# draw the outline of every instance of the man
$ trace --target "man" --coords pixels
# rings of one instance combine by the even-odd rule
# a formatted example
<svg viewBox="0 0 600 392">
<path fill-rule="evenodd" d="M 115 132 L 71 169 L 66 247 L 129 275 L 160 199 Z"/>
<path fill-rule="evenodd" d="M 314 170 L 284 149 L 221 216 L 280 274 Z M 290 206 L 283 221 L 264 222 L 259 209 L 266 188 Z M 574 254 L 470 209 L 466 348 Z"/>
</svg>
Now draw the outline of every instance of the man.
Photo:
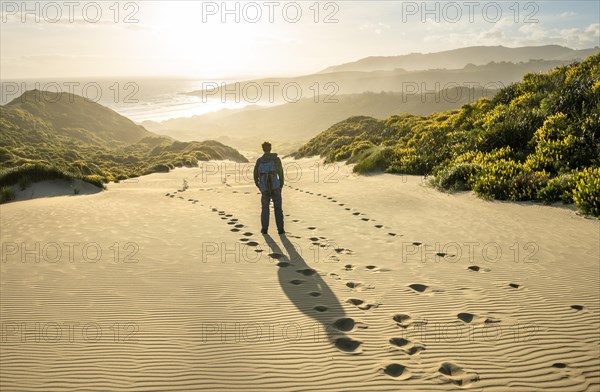
<svg viewBox="0 0 600 392">
<path fill-rule="evenodd" d="M 282 209 L 282 198 L 281 194 L 284 183 L 284 179 L 282 163 L 276 153 L 271 153 L 271 144 L 268 142 L 263 142 L 262 147 L 264 153 L 257 161 L 254 170 L 254 180 L 262 195 L 261 200 L 262 209 L 261 214 L 261 224 L 262 226 L 261 233 L 266 234 L 268 230 L 270 215 L 269 207 L 271 199 L 273 200 L 276 225 L 279 234 L 285 234 L 284 227 L 284 221 Z"/>
</svg>

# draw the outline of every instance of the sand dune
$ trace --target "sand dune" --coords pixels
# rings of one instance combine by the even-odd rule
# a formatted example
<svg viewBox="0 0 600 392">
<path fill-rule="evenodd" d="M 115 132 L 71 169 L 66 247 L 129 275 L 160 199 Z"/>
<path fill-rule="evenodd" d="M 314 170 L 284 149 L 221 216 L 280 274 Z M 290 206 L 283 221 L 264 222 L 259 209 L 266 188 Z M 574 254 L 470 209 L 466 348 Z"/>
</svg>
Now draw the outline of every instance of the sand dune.
<svg viewBox="0 0 600 392">
<path fill-rule="evenodd" d="M 5 391 L 447 391 L 463 389 L 477 391 L 597 391 L 600 387 L 599 220 L 580 217 L 569 207 L 483 201 L 468 193 L 450 195 L 422 186 L 422 178 L 386 175 L 356 177 L 347 166 L 323 166 L 317 159 L 285 160 L 289 183 L 283 192 L 287 237 L 259 234 L 259 197 L 244 165 L 208 162 L 199 168 L 181 169 L 108 185 L 108 190 L 98 194 L 26 200 L 0 206 L 2 239 L 0 389 Z"/>
</svg>

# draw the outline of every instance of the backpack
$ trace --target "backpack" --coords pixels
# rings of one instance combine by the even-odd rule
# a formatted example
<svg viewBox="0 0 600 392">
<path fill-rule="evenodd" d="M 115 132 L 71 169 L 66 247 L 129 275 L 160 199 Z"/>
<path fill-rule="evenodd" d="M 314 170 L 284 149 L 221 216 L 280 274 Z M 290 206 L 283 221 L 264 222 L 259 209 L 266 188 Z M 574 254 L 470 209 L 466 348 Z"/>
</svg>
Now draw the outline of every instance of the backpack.
<svg viewBox="0 0 600 392">
<path fill-rule="evenodd" d="M 270 193 L 274 190 L 280 189 L 280 182 L 276 174 L 276 166 L 274 161 L 261 161 L 258 166 L 259 178 L 259 187 L 262 192 L 266 192 Z"/>
</svg>

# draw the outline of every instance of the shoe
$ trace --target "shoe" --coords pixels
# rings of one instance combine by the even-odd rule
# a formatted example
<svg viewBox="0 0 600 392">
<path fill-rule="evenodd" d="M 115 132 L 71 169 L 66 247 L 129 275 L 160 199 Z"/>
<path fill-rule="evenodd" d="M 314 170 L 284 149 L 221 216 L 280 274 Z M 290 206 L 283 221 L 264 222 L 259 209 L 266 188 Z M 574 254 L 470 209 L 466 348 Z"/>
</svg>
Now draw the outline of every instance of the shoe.
<svg viewBox="0 0 600 392">
<path fill-rule="evenodd" d="M 263 229 L 261 231 L 262 234 L 267 234 L 267 230 Z"/>
<path fill-rule="evenodd" d="M 283 230 L 278 230 L 278 234 L 285 234 L 287 233 Z"/>
</svg>

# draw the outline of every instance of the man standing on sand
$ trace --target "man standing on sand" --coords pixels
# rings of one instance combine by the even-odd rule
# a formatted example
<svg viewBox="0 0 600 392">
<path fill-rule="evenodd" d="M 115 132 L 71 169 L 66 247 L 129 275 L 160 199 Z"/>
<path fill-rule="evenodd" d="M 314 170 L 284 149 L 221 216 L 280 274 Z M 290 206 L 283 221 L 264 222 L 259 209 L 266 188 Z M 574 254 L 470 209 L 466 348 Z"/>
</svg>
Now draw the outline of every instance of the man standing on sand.
<svg viewBox="0 0 600 392">
<path fill-rule="evenodd" d="M 254 180 L 262 195 L 261 200 L 262 209 L 261 214 L 261 224 L 262 226 L 261 233 L 267 234 L 268 230 L 270 215 L 269 207 L 271 199 L 273 199 L 275 219 L 279 234 L 285 234 L 284 227 L 284 219 L 282 209 L 282 190 L 284 183 L 283 169 L 281 160 L 276 153 L 271 153 L 271 143 L 265 142 L 261 145 L 264 153 L 257 161 L 254 170 Z"/>
</svg>

